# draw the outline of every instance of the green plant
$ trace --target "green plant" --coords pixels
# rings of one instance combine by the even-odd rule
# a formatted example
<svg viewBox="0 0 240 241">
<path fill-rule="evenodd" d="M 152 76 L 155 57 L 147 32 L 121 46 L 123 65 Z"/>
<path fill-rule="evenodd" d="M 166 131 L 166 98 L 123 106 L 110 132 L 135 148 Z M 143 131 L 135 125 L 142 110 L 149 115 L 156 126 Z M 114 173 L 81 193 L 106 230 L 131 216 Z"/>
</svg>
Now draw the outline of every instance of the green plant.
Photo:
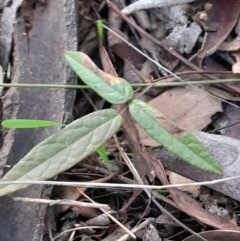
<svg viewBox="0 0 240 241">
<path fill-rule="evenodd" d="M 12 181 L 16 180 L 20 181 L 27 180 L 46 180 L 70 168 L 89 155 L 97 150 L 120 129 L 122 120 L 121 114 L 112 108 L 95 112 L 73 122 L 57 133 L 48 138 L 36 146 L 7 173 L 2 179 L 2 181 Z M 147 104 L 139 100 L 133 98 L 133 90 L 130 84 L 126 80 L 109 75 L 98 68 L 91 60 L 88 56 L 80 52 L 66 52 L 66 61 L 82 80 L 87 85 L 99 94 L 104 99 L 113 104 L 118 105 L 130 103 L 129 108 L 130 113 L 134 120 L 154 139 L 160 143 L 170 151 L 192 165 L 205 171 L 216 173 L 221 173 L 221 170 L 217 163 L 207 151 L 205 147 L 190 133 L 186 132 L 182 132 L 180 136 L 174 136 L 169 133 L 158 124 L 158 119 L 163 116 L 156 110 Z M 1 196 L 25 187 L 28 185 L 5 185 L 0 191 Z"/>
<path fill-rule="evenodd" d="M 61 123 L 50 121 L 42 120 L 24 119 L 9 119 L 11 120 L 6 120 L 2 122 L 2 126 L 5 128 L 24 129 L 34 128 L 49 127 L 61 127 L 66 126 Z M 110 162 L 105 150 L 104 146 L 101 146 L 101 147 L 97 149 L 98 154 L 100 157 L 104 162 L 108 169 L 110 169 Z"/>
<path fill-rule="evenodd" d="M 96 23 L 97 31 L 99 38 L 102 44 L 104 40 L 104 39 L 103 35 L 104 37 L 103 30 L 103 24 L 101 20 L 97 20 Z"/>
<path fill-rule="evenodd" d="M 11 120 L 6 120 L 2 122 L 2 126 L 5 128 L 20 128 L 18 129 L 27 128 L 32 128 L 49 127 L 59 127 L 66 126 L 62 124 L 57 122 L 43 120 L 39 120 L 23 119 L 9 119 Z"/>
</svg>

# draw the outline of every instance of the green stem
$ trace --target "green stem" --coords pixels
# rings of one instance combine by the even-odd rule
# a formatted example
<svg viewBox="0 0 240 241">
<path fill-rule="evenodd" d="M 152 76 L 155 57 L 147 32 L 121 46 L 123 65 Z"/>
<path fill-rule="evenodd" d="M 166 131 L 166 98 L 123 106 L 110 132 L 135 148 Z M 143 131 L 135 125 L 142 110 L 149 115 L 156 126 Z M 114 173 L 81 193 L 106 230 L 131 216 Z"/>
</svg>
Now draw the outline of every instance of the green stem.
<svg viewBox="0 0 240 241">
<path fill-rule="evenodd" d="M 159 83 L 151 84 L 145 83 L 131 84 L 132 87 L 146 87 L 152 84 L 152 87 L 164 87 L 183 86 L 189 84 L 193 85 L 204 84 L 210 84 L 223 83 L 236 82 L 240 82 L 240 79 L 223 79 L 219 80 L 211 80 L 193 81 L 181 82 Z M 12 87 L 31 88 L 59 88 L 64 89 L 62 88 L 71 89 L 88 89 L 89 87 L 85 85 L 68 85 L 48 84 L 11 84 L 3 83 L 5 84 L 0 84 L 0 87 L 7 87 L 5 88 Z"/>
<path fill-rule="evenodd" d="M 85 85 L 67 85 L 51 84 L 0 84 L 0 87 L 8 87 L 6 88 L 10 87 L 25 88 L 55 88 L 66 89 L 64 88 L 71 89 L 89 89 L 89 87 Z"/>
</svg>

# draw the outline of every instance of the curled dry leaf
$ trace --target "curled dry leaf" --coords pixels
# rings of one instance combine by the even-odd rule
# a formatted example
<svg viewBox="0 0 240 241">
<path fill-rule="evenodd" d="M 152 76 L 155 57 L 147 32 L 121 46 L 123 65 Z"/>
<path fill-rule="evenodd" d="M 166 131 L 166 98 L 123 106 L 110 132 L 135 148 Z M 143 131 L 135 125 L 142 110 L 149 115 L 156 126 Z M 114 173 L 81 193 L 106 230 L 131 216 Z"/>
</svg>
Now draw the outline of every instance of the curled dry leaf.
<svg viewBox="0 0 240 241">
<path fill-rule="evenodd" d="M 224 42 L 219 46 L 218 50 L 223 51 L 239 51 L 240 49 L 240 17 L 238 21 L 238 22 L 235 28 L 235 34 L 237 35 L 236 38 L 229 42 Z"/>
<path fill-rule="evenodd" d="M 205 5 L 205 11 L 198 13 L 196 18 L 197 22 L 201 24 L 206 32 L 205 31 L 204 41 L 202 46 L 198 53 L 198 57 L 201 65 L 204 58 L 212 54 L 217 50 L 220 45 L 227 37 L 233 29 L 236 24 L 239 17 L 240 11 L 240 0 L 222 0 L 220 5 L 218 0 L 209 0 Z"/>
</svg>

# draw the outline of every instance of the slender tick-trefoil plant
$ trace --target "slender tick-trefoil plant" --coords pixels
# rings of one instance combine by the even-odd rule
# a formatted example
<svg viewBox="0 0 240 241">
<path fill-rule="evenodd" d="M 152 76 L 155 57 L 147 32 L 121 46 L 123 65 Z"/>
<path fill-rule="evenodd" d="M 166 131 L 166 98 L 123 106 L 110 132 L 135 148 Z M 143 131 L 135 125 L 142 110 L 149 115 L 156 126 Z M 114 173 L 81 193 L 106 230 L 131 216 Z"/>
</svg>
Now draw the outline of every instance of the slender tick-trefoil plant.
<svg viewBox="0 0 240 241">
<path fill-rule="evenodd" d="M 70 168 L 88 156 L 96 151 L 121 128 L 122 119 L 121 114 L 114 109 L 105 109 L 96 111 L 73 122 L 58 132 L 48 138 L 36 146 L 24 157 L 1 179 L 2 181 L 47 180 L 64 171 Z M 86 54 L 79 52 L 67 52 L 65 55 L 67 62 L 85 84 L 98 93 L 105 100 L 115 105 L 129 104 L 129 111 L 132 117 L 151 137 L 177 156 L 183 160 L 196 167 L 205 171 L 219 174 L 222 171 L 217 163 L 198 139 L 197 139 L 189 132 L 183 132 L 177 136 L 172 135 L 159 125 L 158 119 L 162 117 L 161 113 L 149 105 L 138 99 L 134 99 L 132 86 L 124 79 L 112 76 L 99 69 Z M 29 185 L 5 185 L 0 190 L 0 196 L 10 193 L 28 186 Z M 31 122 L 32 128 L 41 126 L 59 126 L 59 123 L 45 121 L 37 123 L 32 120 Z M 17 127 L 13 120 L 2 123 L 4 127 Z M 24 128 L 24 120 L 18 127 Z"/>
</svg>

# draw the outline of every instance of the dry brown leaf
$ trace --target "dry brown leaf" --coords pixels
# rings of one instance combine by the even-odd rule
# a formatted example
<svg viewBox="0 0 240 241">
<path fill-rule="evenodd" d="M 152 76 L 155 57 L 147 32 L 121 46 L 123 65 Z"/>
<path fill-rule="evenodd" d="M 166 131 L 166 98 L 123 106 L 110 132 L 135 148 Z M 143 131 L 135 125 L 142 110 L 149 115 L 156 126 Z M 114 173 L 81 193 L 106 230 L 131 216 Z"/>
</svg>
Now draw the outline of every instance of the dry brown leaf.
<svg viewBox="0 0 240 241">
<path fill-rule="evenodd" d="M 109 32 L 108 33 L 108 40 L 109 46 L 113 52 L 117 55 L 122 59 L 128 59 L 133 65 L 137 67 L 141 66 L 144 61 L 145 61 L 145 57 L 144 57 L 139 53 L 131 47 L 124 42 L 119 38 L 114 35 L 113 33 Z M 116 33 L 122 37 L 123 39 L 128 40 L 128 36 L 119 30 L 115 29 L 113 29 Z"/>
<path fill-rule="evenodd" d="M 234 27 L 239 17 L 240 9 L 240 0 L 222 0 L 220 3 L 219 0 L 210 0 L 204 5 L 205 9 L 205 12 L 199 12 L 196 19 L 198 23 L 202 25 L 206 32 L 205 31 L 204 41 L 202 46 L 198 53 L 198 57 L 200 62 L 200 67 L 202 64 L 202 60 L 207 56 L 211 55 L 217 50 L 220 45 L 227 37 L 230 33 Z"/>
<path fill-rule="evenodd" d="M 128 82 L 132 84 L 137 83 L 142 83 L 143 81 L 143 75 L 142 77 L 140 71 L 136 68 L 135 67 L 130 61 L 127 60 L 129 59 L 124 59 L 123 76 L 123 78 L 127 80 Z"/>
<path fill-rule="evenodd" d="M 96 32 L 93 28 L 93 30 L 88 33 L 88 34 L 84 39 L 80 46 L 80 52 L 83 52 L 89 56 L 93 55 L 97 49 L 98 45 L 96 34 Z M 87 27 L 89 28 L 88 24 Z"/>
<path fill-rule="evenodd" d="M 169 183 L 172 184 L 180 184 L 189 183 L 193 183 L 194 181 L 178 174 L 174 172 L 168 171 L 166 171 L 167 175 L 168 175 Z M 194 186 L 190 186 L 180 187 L 178 189 L 184 192 L 191 193 L 194 198 L 198 197 L 200 191 L 200 187 L 202 186 L 197 186 L 198 185 Z"/>
<path fill-rule="evenodd" d="M 100 40 L 99 42 L 99 52 L 101 60 L 102 65 L 105 72 L 113 76 L 117 77 L 117 74 L 115 69 L 114 68 L 112 63 L 106 50 Z"/>
<path fill-rule="evenodd" d="M 153 99 L 149 104 L 161 112 L 166 118 L 171 120 L 176 123 L 178 127 L 184 130 L 201 130 L 207 126 L 211 121 L 211 116 L 217 112 L 222 112 L 221 101 L 215 98 L 210 96 L 202 91 L 200 91 L 195 88 L 188 86 L 182 88 L 175 88 L 165 92 L 161 95 Z M 204 90 L 204 87 L 199 87 L 203 90 Z"/>
<path fill-rule="evenodd" d="M 218 50 L 223 51 L 239 51 L 240 49 L 240 19 L 239 19 L 237 24 L 235 28 L 235 34 L 237 35 L 236 38 L 229 42 L 224 42 L 219 46 Z"/>
</svg>

